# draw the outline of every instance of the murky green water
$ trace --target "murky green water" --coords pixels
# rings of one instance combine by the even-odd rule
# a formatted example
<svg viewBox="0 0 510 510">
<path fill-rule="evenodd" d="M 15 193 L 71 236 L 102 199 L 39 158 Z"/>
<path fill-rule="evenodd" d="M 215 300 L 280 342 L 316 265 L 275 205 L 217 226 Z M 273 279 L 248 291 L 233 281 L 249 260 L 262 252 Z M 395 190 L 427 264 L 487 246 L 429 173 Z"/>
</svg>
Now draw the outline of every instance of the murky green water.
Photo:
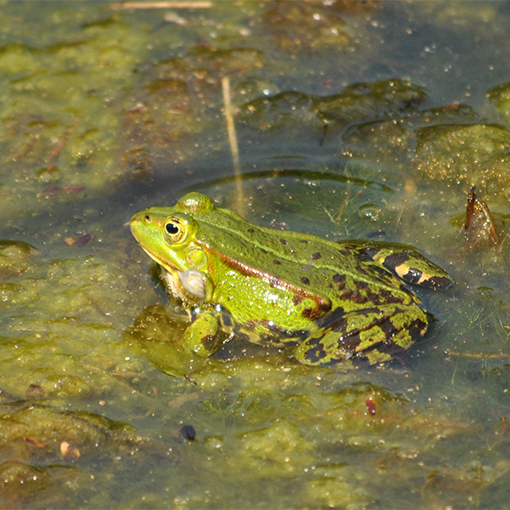
<svg viewBox="0 0 510 510">
<path fill-rule="evenodd" d="M 509 4 L 505 2 L 214 2 L 176 8 L 128 9 L 104 2 L 4 2 L 0 4 L 0 374 L 0 507 L 11 508 L 509 508 L 510 445 L 506 419 L 510 414 L 509 279 L 507 235 L 510 164 Z M 230 342 L 218 356 L 192 368 L 192 381 L 167 375 L 177 353 L 166 341 L 181 333 L 184 322 L 161 289 L 149 260 L 133 239 L 126 224 L 134 212 L 152 205 L 172 205 L 188 190 L 201 191 L 259 225 L 311 232 L 332 239 L 372 239 L 411 244 L 449 271 L 458 284 L 447 293 L 420 293 L 438 322 L 407 362 L 348 372 L 299 366 L 288 353 Z M 485 240 L 470 248 L 462 231 L 468 190 L 474 185 L 491 210 L 501 239 L 501 251 Z M 236 179 L 225 110 L 231 101 L 242 179 Z M 367 397 L 376 403 L 372 416 Z"/>
</svg>

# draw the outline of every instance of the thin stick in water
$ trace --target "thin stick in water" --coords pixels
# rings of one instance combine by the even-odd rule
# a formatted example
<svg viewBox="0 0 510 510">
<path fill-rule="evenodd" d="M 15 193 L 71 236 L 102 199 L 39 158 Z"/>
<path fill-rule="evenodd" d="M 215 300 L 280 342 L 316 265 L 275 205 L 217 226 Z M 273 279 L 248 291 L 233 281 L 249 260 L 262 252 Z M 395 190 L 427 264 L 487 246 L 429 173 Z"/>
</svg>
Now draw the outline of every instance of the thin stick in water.
<svg viewBox="0 0 510 510">
<path fill-rule="evenodd" d="M 163 1 L 131 2 L 127 2 L 115 3 L 110 5 L 111 10 L 132 9 L 141 9 L 176 8 L 211 8 L 214 2 L 208 1 Z"/>
<path fill-rule="evenodd" d="M 224 109 L 227 125 L 228 134 L 234 169 L 236 188 L 240 206 L 244 203 L 243 192 L 241 177 L 241 172 L 238 145 L 230 95 L 230 82 L 228 77 L 222 77 L 222 86 L 224 105 Z"/>
</svg>

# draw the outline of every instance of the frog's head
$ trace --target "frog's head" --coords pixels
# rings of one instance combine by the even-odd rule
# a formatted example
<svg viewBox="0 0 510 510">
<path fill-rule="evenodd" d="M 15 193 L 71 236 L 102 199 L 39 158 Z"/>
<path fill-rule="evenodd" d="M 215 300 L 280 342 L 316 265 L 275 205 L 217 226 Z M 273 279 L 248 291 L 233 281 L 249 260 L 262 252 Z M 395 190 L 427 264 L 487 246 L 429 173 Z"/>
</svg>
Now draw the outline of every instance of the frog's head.
<svg viewBox="0 0 510 510">
<path fill-rule="evenodd" d="M 214 205 L 208 197 L 199 193 L 189 193 L 180 199 L 175 207 L 154 207 L 136 214 L 131 219 L 130 226 L 132 234 L 147 254 L 163 268 L 163 277 L 172 293 L 187 303 L 193 304 L 210 301 L 214 288 L 213 284 L 207 274 L 208 259 L 203 247 L 196 242 L 199 231 L 199 226 L 193 215 L 207 213 L 215 209 Z"/>
</svg>

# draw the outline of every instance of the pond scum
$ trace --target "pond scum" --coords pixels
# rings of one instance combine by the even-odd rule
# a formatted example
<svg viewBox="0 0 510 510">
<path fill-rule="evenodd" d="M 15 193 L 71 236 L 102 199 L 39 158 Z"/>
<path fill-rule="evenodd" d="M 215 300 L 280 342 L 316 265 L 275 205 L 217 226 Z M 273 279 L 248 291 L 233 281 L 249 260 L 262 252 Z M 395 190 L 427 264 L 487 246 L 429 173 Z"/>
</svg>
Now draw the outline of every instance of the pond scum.
<svg viewBox="0 0 510 510">
<path fill-rule="evenodd" d="M 508 508 L 509 452 L 508 432 L 510 368 L 507 240 L 510 128 L 510 94 L 507 32 L 510 12 L 505 2 L 309 2 L 5 2 L 1 4 L 0 83 L 2 105 L 0 147 L 0 504 L 1 508 Z M 127 223 L 134 213 L 154 205 L 170 205 L 191 190 L 206 193 L 216 202 L 260 226 L 310 233 L 331 240 L 381 241 L 411 245 L 449 271 L 457 285 L 447 293 L 419 293 L 436 319 L 424 342 L 407 357 L 384 366 L 349 371 L 301 366 L 287 350 L 253 346 L 233 337 L 217 355 L 186 367 L 187 378 L 172 376 L 170 368 L 183 361 L 179 340 L 188 320 L 165 294 L 157 272 L 129 234 Z"/>
</svg>

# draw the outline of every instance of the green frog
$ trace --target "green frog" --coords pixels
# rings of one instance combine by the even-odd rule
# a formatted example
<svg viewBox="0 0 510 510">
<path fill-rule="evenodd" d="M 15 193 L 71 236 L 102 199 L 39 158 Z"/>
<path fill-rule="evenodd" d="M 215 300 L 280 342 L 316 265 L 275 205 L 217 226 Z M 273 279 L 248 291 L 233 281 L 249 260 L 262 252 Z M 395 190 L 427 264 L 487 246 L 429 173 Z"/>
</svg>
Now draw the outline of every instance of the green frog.
<svg viewBox="0 0 510 510">
<path fill-rule="evenodd" d="M 222 330 L 232 337 L 244 336 L 252 342 L 293 346 L 294 357 L 303 364 L 314 366 L 377 364 L 387 361 L 406 350 L 425 334 L 432 318 L 422 307 L 421 301 L 409 288 L 407 283 L 435 289 L 446 289 L 453 283 L 442 269 L 408 248 L 361 244 L 352 242 L 336 243 L 311 235 L 290 231 L 279 231 L 251 224 L 231 210 L 216 207 L 209 197 L 195 191 L 181 198 L 174 207 L 154 207 L 134 215 L 130 223 L 131 232 L 148 255 L 159 264 L 168 293 L 180 300 L 189 313 L 191 323 L 184 332 L 183 347 L 193 355 L 208 356 L 220 348 L 226 335 L 218 335 Z"/>
</svg>

